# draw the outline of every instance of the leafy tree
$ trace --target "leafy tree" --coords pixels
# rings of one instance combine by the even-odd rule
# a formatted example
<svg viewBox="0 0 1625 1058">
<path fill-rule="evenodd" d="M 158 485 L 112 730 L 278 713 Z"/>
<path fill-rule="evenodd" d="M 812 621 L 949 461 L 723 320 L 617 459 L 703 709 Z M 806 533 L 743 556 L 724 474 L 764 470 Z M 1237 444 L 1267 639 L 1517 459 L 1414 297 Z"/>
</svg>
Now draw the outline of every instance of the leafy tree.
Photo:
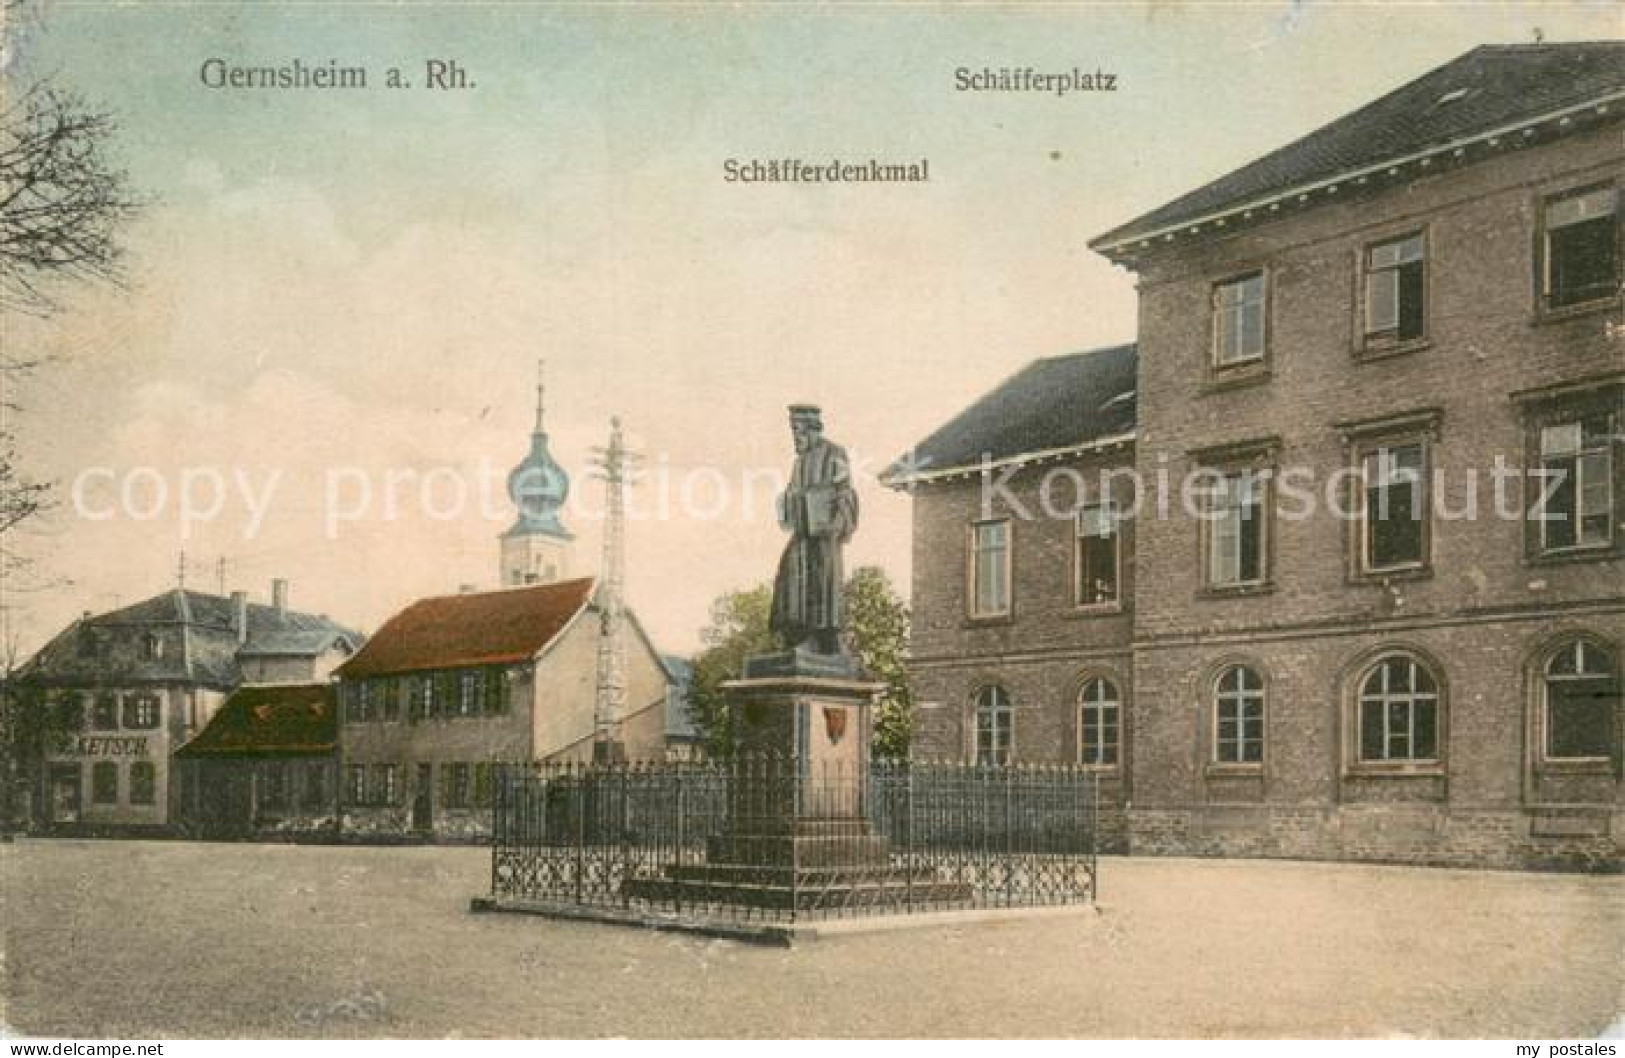
<svg viewBox="0 0 1625 1058">
<path fill-rule="evenodd" d="M 873 753 L 879 757 L 902 758 L 908 754 L 912 723 L 913 692 L 905 664 L 911 616 L 907 605 L 898 595 L 885 571 L 872 565 L 855 569 L 843 589 L 851 650 L 860 658 L 867 672 L 886 687 L 875 699 L 873 718 Z"/>
<path fill-rule="evenodd" d="M 886 687 L 877 698 L 874 716 L 874 751 L 877 756 L 900 757 L 907 754 L 913 697 L 904 663 L 909 624 L 908 609 L 893 588 L 887 575 L 877 567 L 863 567 L 853 572 L 843 589 L 847 608 L 849 647 L 862 661 L 866 669 Z M 693 660 L 693 678 L 688 698 L 690 714 L 713 754 L 726 755 L 732 743 L 726 699 L 719 686 L 725 681 L 740 678 L 747 657 L 784 649 L 784 645 L 769 629 L 772 589 L 765 584 L 750 589 L 726 593 L 711 603 L 709 623 L 700 636 L 704 648 Z"/>
<path fill-rule="evenodd" d="M 691 718 L 706 738 L 707 747 L 713 754 L 726 755 L 732 743 L 726 700 L 720 686 L 724 681 L 740 678 L 747 657 L 783 649 L 782 644 L 769 628 L 772 593 L 770 585 L 760 585 L 751 589 L 726 593 L 712 602 L 710 609 L 710 622 L 700 635 L 704 650 L 693 659 L 693 672 L 688 701 Z"/>
</svg>

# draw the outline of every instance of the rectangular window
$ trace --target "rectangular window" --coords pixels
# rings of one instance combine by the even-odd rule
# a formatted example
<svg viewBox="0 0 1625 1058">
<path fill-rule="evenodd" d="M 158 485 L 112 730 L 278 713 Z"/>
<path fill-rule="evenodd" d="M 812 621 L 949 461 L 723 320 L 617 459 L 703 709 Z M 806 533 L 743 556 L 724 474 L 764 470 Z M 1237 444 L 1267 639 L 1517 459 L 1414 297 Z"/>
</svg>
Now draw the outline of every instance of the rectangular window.
<svg viewBox="0 0 1625 1058">
<path fill-rule="evenodd" d="M 1424 332 L 1425 278 L 1424 242 L 1420 233 L 1370 247 L 1367 251 L 1365 280 L 1366 302 L 1365 334 L 1368 341 L 1394 340 L 1403 341 L 1421 338 Z"/>
<path fill-rule="evenodd" d="M 1618 296 L 1620 289 L 1619 244 L 1615 188 L 1605 187 L 1579 191 L 1548 199 L 1545 209 L 1543 294 L 1547 308 L 1558 308 Z"/>
<path fill-rule="evenodd" d="M 469 763 L 453 762 L 441 765 L 441 802 L 443 807 L 461 809 L 469 807 L 471 789 L 470 781 L 471 775 Z"/>
<path fill-rule="evenodd" d="M 508 713 L 509 704 L 509 685 L 506 671 L 500 668 L 488 668 L 483 673 L 486 686 L 484 694 L 485 708 L 489 713 L 500 715 Z"/>
<path fill-rule="evenodd" d="M 1361 759 L 1367 761 L 1395 761 L 1432 760 L 1437 758 L 1437 704 L 1432 698 L 1384 701 L 1364 701 L 1361 708 Z"/>
<path fill-rule="evenodd" d="M 1249 765 L 1262 763 L 1264 747 L 1264 685 L 1256 671 L 1246 666 L 1232 666 L 1222 673 L 1216 685 L 1214 731 L 1214 758 L 1218 764 Z"/>
<path fill-rule="evenodd" d="M 374 681 L 376 702 L 375 709 L 383 721 L 393 722 L 399 720 L 402 710 L 402 703 L 405 696 L 405 688 L 402 679 L 398 677 L 384 677 Z"/>
<path fill-rule="evenodd" d="M 156 774 L 155 763 L 148 761 L 135 761 L 130 766 L 130 804 L 148 806 L 155 804 L 156 794 Z"/>
<path fill-rule="evenodd" d="M 977 713 L 976 746 L 976 762 L 985 766 L 1001 767 L 1009 764 L 1013 725 L 1013 717 L 1010 710 L 983 710 Z"/>
<path fill-rule="evenodd" d="M 458 674 L 458 716 L 477 716 L 481 710 L 482 684 L 478 670 L 467 670 Z"/>
<path fill-rule="evenodd" d="M 1261 583 L 1265 578 L 1265 481 L 1252 470 L 1222 475 L 1209 495 L 1209 512 L 1208 583 L 1210 587 L 1233 587 Z"/>
<path fill-rule="evenodd" d="M 95 699 L 92 712 L 92 728 L 99 731 L 116 730 L 118 726 L 118 699 L 114 694 L 99 694 Z"/>
<path fill-rule="evenodd" d="M 1426 560 L 1425 522 L 1427 515 L 1424 445 L 1419 441 L 1380 447 L 1369 451 L 1363 456 L 1362 479 L 1365 494 L 1362 510 L 1362 562 L 1365 572 L 1378 572 L 1423 566 Z"/>
<path fill-rule="evenodd" d="M 371 803 L 379 805 L 391 805 L 396 803 L 399 791 L 398 782 L 399 774 L 397 764 L 379 764 L 373 766 L 371 777 Z"/>
<path fill-rule="evenodd" d="M 1219 368 L 1261 359 L 1265 351 L 1265 276 L 1260 272 L 1219 284 L 1214 289 L 1214 362 Z"/>
<path fill-rule="evenodd" d="M 1079 605 L 1087 606 L 1116 604 L 1119 597 L 1119 527 L 1115 510 L 1109 502 L 1084 507 L 1078 514 L 1076 548 L 1076 599 Z"/>
<path fill-rule="evenodd" d="M 1613 526 L 1613 433 L 1610 417 L 1604 413 L 1544 427 L 1540 433 L 1539 519 L 1543 552 L 1610 545 Z"/>
<path fill-rule="evenodd" d="M 346 795 L 348 803 L 352 805 L 364 805 L 368 803 L 367 775 L 365 766 L 360 764 L 351 764 L 346 767 Z"/>
<path fill-rule="evenodd" d="M 1011 559 L 1009 542 L 1010 526 L 1008 520 L 976 523 L 972 528 L 972 617 L 1005 615 L 1010 609 L 1010 583 Z"/>
<path fill-rule="evenodd" d="M 157 728 L 159 721 L 159 701 L 154 695 L 142 694 L 126 698 L 123 704 L 123 713 L 124 727 L 132 729 L 142 730 Z"/>
<path fill-rule="evenodd" d="M 98 761 L 92 765 L 92 800 L 94 804 L 103 805 L 117 804 L 118 798 L 118 765 L 111 761 Z"/>
<path fill-rule="evenodd" d="M 1086 703 L 1081 716 L 1082 729 L 1081 733 L 1082 743 L 1081 752 L 1083 764 L 1101 767 L 1112 767 L 1118 763 L 1119 747 L 1119 709 L 1115 701 L 1096 705 Z"/>
</svg>

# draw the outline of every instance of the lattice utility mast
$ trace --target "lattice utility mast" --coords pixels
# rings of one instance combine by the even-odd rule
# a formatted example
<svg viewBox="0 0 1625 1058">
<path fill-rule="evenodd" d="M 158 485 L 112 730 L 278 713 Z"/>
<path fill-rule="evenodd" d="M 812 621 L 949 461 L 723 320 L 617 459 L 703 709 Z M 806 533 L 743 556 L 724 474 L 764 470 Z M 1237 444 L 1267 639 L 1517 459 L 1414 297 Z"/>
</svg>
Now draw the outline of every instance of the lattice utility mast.
<svg viewBox="0 0 1625 1058">
<path fill-rule="evenodd" d="M 594 755 L 597 760 L 614 760 L 624 756 L 621 727 L 628 703 L 626 641 L 623 631 L 625 616 L 624 597 L 625 575 L 625 501 L 629 467 L 638 458 L 625 449 L 619 417 L 612 418 L 609 446 L 595 449 L 595 475 L 605 481 L 606 495 L 602 563 L 594 597 L 600 620 L 597 658 L 594 727 Z"/>
</svg>

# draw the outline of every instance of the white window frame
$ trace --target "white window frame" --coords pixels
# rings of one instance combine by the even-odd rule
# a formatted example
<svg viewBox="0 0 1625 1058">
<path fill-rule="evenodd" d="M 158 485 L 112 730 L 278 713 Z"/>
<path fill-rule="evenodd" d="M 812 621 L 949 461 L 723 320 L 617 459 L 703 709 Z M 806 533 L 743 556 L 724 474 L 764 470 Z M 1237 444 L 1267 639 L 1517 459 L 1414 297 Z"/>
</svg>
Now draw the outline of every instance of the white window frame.
<svg viewBox="0 0 1625 1058">
<path fill-rule="evenodd" d="M 1430 564 L 1432 520 L 1431 471 L 1432 445 L 1426 437 L 1406 436 L 1375 443 L 1359 448 L 1357 481 L 1359 486 L 1357 567 L 1362 574 L 1373 576 L 1426 569 Z M 1416 507 L 1421 513 L 1419 530 L 1420 552 L 1417 558 L 1380 566 L 1373 562 L 1372 521 L 1370 515 L 1371 493 L 1371 462 L 1378 459 L 1378 479 L 1385 489 L 1391 489 L 1411 480 L 1416 493 Z M 1391 456 L 1394 451 L 1413 447 L 1418 450 L 1418 464 L 1411 479 L 1412 468 L 1398 468 Z"/>
<path fill-rule="evenodd" d="M 1079 509 L 1076 516 L 1073 554 L 1074 570 L 1074 601 L 1076 606 L 1087 609 L 1115 609 L 1121 606 L 1123 594 L 1122 575 L 1123 558 L 1122 523 L 1114 503 L 1107 497 L 1097 502 L 1085 505 Z M 1084 581 L 1085 565 L 1082 559 L 1085 539 L 1110 539 L 1112 543 L 1113 575 L 1113 596 L 1106 600 L 1093 600 L 1086 597 Z M 1097 512 L 1092 517 L 1095 529 L 1105 525 L 1110 532 L 1086 532 L 1086 520 L 1091 517 L 1090 512 Z"/>
<path fill-rule="evenodd" d="M 1540 551 L 1544 555 L 1608 548 L 1612 545 L 1615 529 L 1614 463 L 1613 420 L 1606 412 L 1593 415 L 1581 415 L 1542 425 L 1538 435 L 1540 475 L 1538 486 L 1542 504 L 1539 532 Z M 1575 501 L 1576 543 L 1564 545 L 1553 545 L 1549 542 L 1548 529 L 1551 523 L 1549 504 L 1544 500 L 1552 491 L 1549 463 L 1556 459 L 1572 459 L 1577 479 L 1573 491 Z M 1592 509 L 1586 499 L 1587 487 L 1594 485 L 1585 471 L 1587 458 L 1600 457 L 1603 463 L 1601 474 L 1602 499 L 1600 512 Z M 1608 531 L 1600 541 L 1586 542 L 1583 537 L 1586 519 L 1603 513 Z M 1588 448 L 1585 439 L 1585 419 L 1600 417 L 1607 419 L 1601 443 Z M 1548 448 L 1548 435 L 1571 429 L 1576 438 L 1572 448 L 1559 450 Z"/>
<path fill-rule="evenodd" d="M 1013 610 L 1013 526 L 1010 518 L 981 520 L 971 524 L 969 534 L 969 548 L 967 610 L 972 619 L 1007 617 Z M 993 550 L 982 546 L 981 529 L 997 527 L 1002 530 L 1002 561 L 998 575 L 1002 586 L 1002 605 L 997 608 L 984 608 L 981 590 L 981 563 L 984 552 Z"/>
<path fill-rule="evenodd" d="M 1270 574 L 1270 506 L 1269 472 L 1248 469 L 1230 469 L 1214 468 L 1211 472 L 1221 483 L 1208 491 L 1204 549 L 1204 573 L 1206 588 L 1213 590 L 1240 589 L 1259 586 L 1268 582 Z M 1250 509 L 1259 522 L 1257 573 L 1255 577 L 1242 579 L 1242 525 L 1250 517 L 1242 512 Z M 1233 541 L 1235 553 L 1226 556 L 1220 552 L 1226 541 Z M 1221 580 L 1221 570 L 1234 574 Z"/>
<path fill-rule="evenodd" d="M 1363 335 L 1366 342 L 1410 342 L 1423 340 L 1427 332 L 1427 242 L 1424 231 L 1415 231 L 1367 245 L 1363 255 L 1364 279 Z M 1400 270 L 1409 264 L 1420 264 L 1422 272 L 1422 329 L 1420 334 L 1406 337 L 1398 335 L 1403 315 L 1401 308 Z M 1392 320 L 1380 322 L 1374 318 L 1379 282 L 1391 285 Z M 1378 264 L 1378 256 L 1391 251 L 1392 256 Z"/>
<path fill-rule="evenodd" d="M 978 688 L 972 697 L 972 758 L 977 765 L 1000 767 L 1008 765 L 1014 758 L 1015 714 L 1009 693 L 1001 684 L 993 683 Z M 983 753 L 983 715 L 991 721 L 987 726 L 992 738 L 988 753 Z M 1001 753 L 1000 739 L 1001 723 L 1003 744 Z"/>
<path fill-rule="evenodd" d="M 379 763 L 371 766 L 374 770 L 370 779 L 369 794 L 374 805 L 396 805 L 399 792 L 399 765 L 392 763 Z"/>
<path fill-rule="evenodd" d="M 1096 770 L 1115 770 L 1121 767 L 1122 760 L 1124 707 L 1123 698 L 1118 682 L 1106 674 L 1095 674 L 1088 677 L 1080 687 L 1076 698 L 1078 731 L 1078 759 L 1081 766 Z M 1087 735 L 1090 713 L 1095 714 L 1094 726 L 1098 740 L 1091 753 Z M 1107 761 L 1102 759 L 1109 747 L 1113 760 Z M 1100 692 L 1092 696 L 1091 691 L 1097 688 Z M 1109 711 L 1111 724 L 1106 722 Z M 1109 728 L 1110 740 L 1105 737 Z"/>
<path fill-rule="evenodd" d="M 1227 768 L 1260 768 L 1268 751 L 1267 686 L 1261 673 L 1254 666 L 1239 662 L 1225 665 L 1214 678 L 1211 689 L 1212 695 L 1212 763 Z M 1247 739 L 1245 732 L 1246 707 L 1250 703 L 1258 706 L 1259 734 L 1257 740 Z M 1236 735 L 1228 740 L 1222 736 L 1221 727 L 1227 707 L 1235 710 L 1234 716 Z M 1256 681 L 1256 688 L 1247 686 L 1244 680 L 1234 689 L 1225 689 L 1224 682 L 1233 673 L 1247 673 Z M 1246 760 L 1246 746 L 1253 741 L 1258 743 L 1259 760 Z M 1223 750 L 1230 744 L 1234 745 L 1237 756 L 1227 760 Z"/>
<path fill-rule="evenodd" d="M 1264 360 L 1269 344 L 1268 306 L 1269 302 L 1268 279 L 1265 270 L 1257 270 L 1215 283 L 1212 289 L 1211 302 L 1212 322 L 1211 361 L 1215 370 L 1224 370 Z M 1246 316 L 1250 307 L 1258 312 L 1257 349 L 1242 348 L 1246 335 Z M 1256 282 L 1256 297 L 1249 296 L 1246 287 Z"/>
<path fill-rule="evenodd" d="M 145 692 L 124 696 L 120 709 L 122 726 L 128 730 L 154 730 L 160 727 L 162 722 L 161 702 L 157 695 Z M 128 710 L 128 717 L 123 716 Z"/>
<path fill-rule="evenodd" d="M 1377 767 L 1392 766 L 1437 766 L 1443 764 L 1446 728 L 1444 695 L 1438 679 L 1429 665 L 1413 655 L 1402 653 L 1392 653 L 1380 657 L 1361 672 L 1356 689 L 1354 727 L 1354 757 L 1358 764 Z M 1420 757 L 1415 755 L 1416 733 L 1416 705 L 1428 702 L 1433 704 L 1434 756 Z M 1365 710 L 1369 706 L 1382 709 L 1382 757 L 1364 757 Z M 1392 756 L 1391 746 L 1396 734 L 1391 725 L 1389 705 L 1403 702 L 1406 706 L 1405 740 L 1408 755 Z M 1389 686 L 1389 665 L 1395 661 L 1411 666 L 1411 691 L 1394 691 Z M 1416 689 L 1421 675 L 1425 675 L 1433 690 L 1425 692 Z M 1368 690 L 1372 679 L 1382 672 L 1382 687 L 1375 691 Z"/>
<path fill-rule="evenodd" d="M 1619 216 L 1620 206 L 1618 189 L 1614 184 L 1576 188 L 1546 196 L 1541 204 L 1541 305 L 1547 311 L 1560 313 L 1570 309 L 1618 298 L 1622 292 L 1617 286 L 1606 293 L 1557 305 L 1553 304 L 1553 267 L 1552 235 L 1556 231 L 1607 216 L 1614 217 L 1615 259 L 1615 283 L 1621 282 L 1621 251 L 1619 245 Z M 1571 219 L 1559 219 L 1554 224 L 1554 214 L 1560 214 L 1569 203 L 1578 203 L 1578 214 Z M 1598 208 L 1594 203 L 1606 199 L 1606 204 Z"/>
</svg>

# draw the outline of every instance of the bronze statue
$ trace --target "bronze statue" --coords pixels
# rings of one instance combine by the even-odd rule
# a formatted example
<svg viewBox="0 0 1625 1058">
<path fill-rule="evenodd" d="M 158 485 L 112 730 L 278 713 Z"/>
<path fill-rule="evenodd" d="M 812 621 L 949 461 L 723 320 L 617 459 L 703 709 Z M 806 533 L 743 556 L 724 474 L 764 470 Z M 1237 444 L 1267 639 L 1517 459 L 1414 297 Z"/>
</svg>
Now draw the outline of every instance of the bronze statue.
<svg viewBox="0 0 1625 1058">
<path fill-rule="evenodd" d="M 769 627 L 795 652 L 834 656 L 845 653 L 840 634 L 844 624 L 842 597 L 843 577 L 842 550 L 857 528 L 858 503 L 845 450 L 824 438 L 819 408 L 806 405 L 790 406 L 790 422 L 797 454 L 786 491 L 777 498 L 779 525 L 791 535 L 777 569 Z"/>
</svg>

